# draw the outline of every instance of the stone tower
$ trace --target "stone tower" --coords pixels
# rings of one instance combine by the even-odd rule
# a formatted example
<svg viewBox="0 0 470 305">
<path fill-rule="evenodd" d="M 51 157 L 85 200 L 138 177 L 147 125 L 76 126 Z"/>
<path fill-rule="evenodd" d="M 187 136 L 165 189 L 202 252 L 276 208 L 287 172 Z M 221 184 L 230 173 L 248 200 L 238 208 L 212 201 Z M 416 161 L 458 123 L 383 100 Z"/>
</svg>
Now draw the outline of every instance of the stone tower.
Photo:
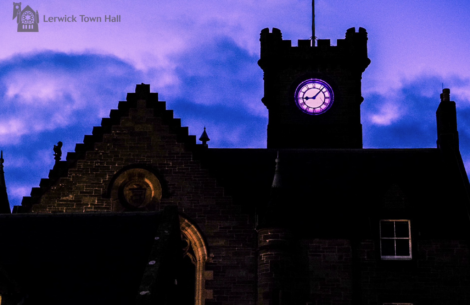
<svg viewBox="0 0 470 305">
<path fill-rule="evenodd" d="M 264 96 L 262 100 L 269 112 L 268 136 L 267 143 L 268 148 L 362 148 L 362 128 L 360 116 L 360 106 L 363 100 L 361 93 L 361 84 L 362 74 L 370 63 L 367 53 L 367 31 L 361 27 L 357 33 L 353 27 L 347 30 L 345 39 L 339 39 L 336 46 L 330 46 L 330 39 L 318 40 L 318 46 L 312 46 L 310 40 L 298 40 L 298 47 L 293 47 L 290 40 L 283 40 L 281 30 L 274 28 L 271 33 L 268 28 L 261 30 L 261 57 L 258 63 L 264 72 Z"/>
</svg>

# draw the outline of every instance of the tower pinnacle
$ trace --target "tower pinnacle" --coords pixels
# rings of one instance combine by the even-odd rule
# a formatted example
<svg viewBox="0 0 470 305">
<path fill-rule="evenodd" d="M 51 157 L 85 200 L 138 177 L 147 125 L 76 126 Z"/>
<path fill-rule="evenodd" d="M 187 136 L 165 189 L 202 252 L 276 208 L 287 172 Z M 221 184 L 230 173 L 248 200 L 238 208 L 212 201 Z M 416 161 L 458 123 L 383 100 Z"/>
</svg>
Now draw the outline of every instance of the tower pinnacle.
<svg viewBox="0 0 470 305">
<path fill-rule="evenodd" d="M 207 142 L 211 140 L 210 139 L 207 134 L 206 131 L 206 127 L 204 127 L 204 130 L 200 138 L 198 139 L 203 142 L 203 146 L 206 147 L 208 147 Z"/>
<path fill-rule="evenodd" d="M 11 212 L 8 197 L 5 180 L 4 175 L 3 165 L 4 161 L 3 156 L 3 151 L 1 151 L 0 154 L 0 213 L 3 214 L 7 213 L 10 214 Z"/>
</svg>

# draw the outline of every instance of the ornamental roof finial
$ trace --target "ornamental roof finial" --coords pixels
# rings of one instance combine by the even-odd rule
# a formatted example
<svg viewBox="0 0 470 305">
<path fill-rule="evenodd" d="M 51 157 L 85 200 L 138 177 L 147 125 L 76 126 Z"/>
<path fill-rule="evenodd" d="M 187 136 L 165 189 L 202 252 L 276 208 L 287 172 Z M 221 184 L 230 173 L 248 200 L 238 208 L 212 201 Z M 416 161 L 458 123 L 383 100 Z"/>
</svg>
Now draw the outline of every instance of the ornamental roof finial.
<svg viewBox="0 0 470 305">
<path fill-rule="evenodd" d="M 211 140 L 210 139 L 207 134 L 206 131 L 206 127 L 204 127 L 204 130 L 200 138 L 199 139 L 205 147 L 208 147 L 207 142 Z"/>
</svg>

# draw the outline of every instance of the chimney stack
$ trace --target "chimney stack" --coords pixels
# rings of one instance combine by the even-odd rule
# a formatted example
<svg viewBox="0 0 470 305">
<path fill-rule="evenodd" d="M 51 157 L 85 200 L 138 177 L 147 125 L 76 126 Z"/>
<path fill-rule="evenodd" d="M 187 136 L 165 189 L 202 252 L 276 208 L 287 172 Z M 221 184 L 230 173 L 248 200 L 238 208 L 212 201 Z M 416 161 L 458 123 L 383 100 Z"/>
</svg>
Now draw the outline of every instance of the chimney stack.
<svg viewBox="0 0 470 305">
<path fill-rule="evenodd" d="M 450 89 L 444 89 L 440 96 L 441 97 L 441 101 L 438 108 L 436 113 L 437 125 L 437 132 L 438 136 L 437 141 L 437 147 L 443 150 L 459 150 L 459 141 L 457 128 L 456 105 L 454 101 L 450 101 Z"/>
</svg>

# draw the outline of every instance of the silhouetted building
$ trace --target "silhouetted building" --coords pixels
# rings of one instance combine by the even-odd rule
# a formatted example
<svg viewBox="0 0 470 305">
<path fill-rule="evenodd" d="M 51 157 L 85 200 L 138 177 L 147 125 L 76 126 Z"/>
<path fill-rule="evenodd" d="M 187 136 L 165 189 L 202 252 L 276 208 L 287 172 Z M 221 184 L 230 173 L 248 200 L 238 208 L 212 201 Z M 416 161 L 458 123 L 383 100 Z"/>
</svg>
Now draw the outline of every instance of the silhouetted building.
<svg viewBox="0 0 470 305">
<path fill-rule="evenodd" d="M 4 277 L 1 290 L 5 300 L 23 298 L 27 304 L 75 304 L 74 299 L 89 304 L 157 304 L 233 305 L 238 304 L 278 305 L 295 304 L 470 304 L 469 184 L 459 151 L 455 106 L 448 89 L 444 89 L 437 113 L 437 149 L 363 149 L 360 111 L 362 74 L 370 62 L 367 53 L 367 32 L 352 28 L 332 47 L 329 40 L 319 40 L 317 47 L 301 39 L 296 47 L 282 37 L 279 29 L 262 29 L 260 65 L 264 72 L 265 88 L 263 102 L 269 110 L 268 149 L 208 149 L 209 136 L 204 132 L 199 145 L 189 133 L 150 89 L 149 85 L 141 84 L 97 127 L 62 161 L 58 161 L 50 172 L 11 215 L 2 216 L 0 239 L 6 247 L 0 256 Z M 178 229 L 160 220 L 161 210 L 177 206 L 179 221 Z M 157 239 L 164 232 L 179 235 L 162 246 Z M 165 289 L 146 282 L 155 278 L 165 283 Z M 165 272 L 147 268 L 161 262 L 158 268 L 167 268 Z M 171 229 L 159 229 L 162 223 Z M 168 218 L 177 212 L 167 211 Z"/>
</svg>

